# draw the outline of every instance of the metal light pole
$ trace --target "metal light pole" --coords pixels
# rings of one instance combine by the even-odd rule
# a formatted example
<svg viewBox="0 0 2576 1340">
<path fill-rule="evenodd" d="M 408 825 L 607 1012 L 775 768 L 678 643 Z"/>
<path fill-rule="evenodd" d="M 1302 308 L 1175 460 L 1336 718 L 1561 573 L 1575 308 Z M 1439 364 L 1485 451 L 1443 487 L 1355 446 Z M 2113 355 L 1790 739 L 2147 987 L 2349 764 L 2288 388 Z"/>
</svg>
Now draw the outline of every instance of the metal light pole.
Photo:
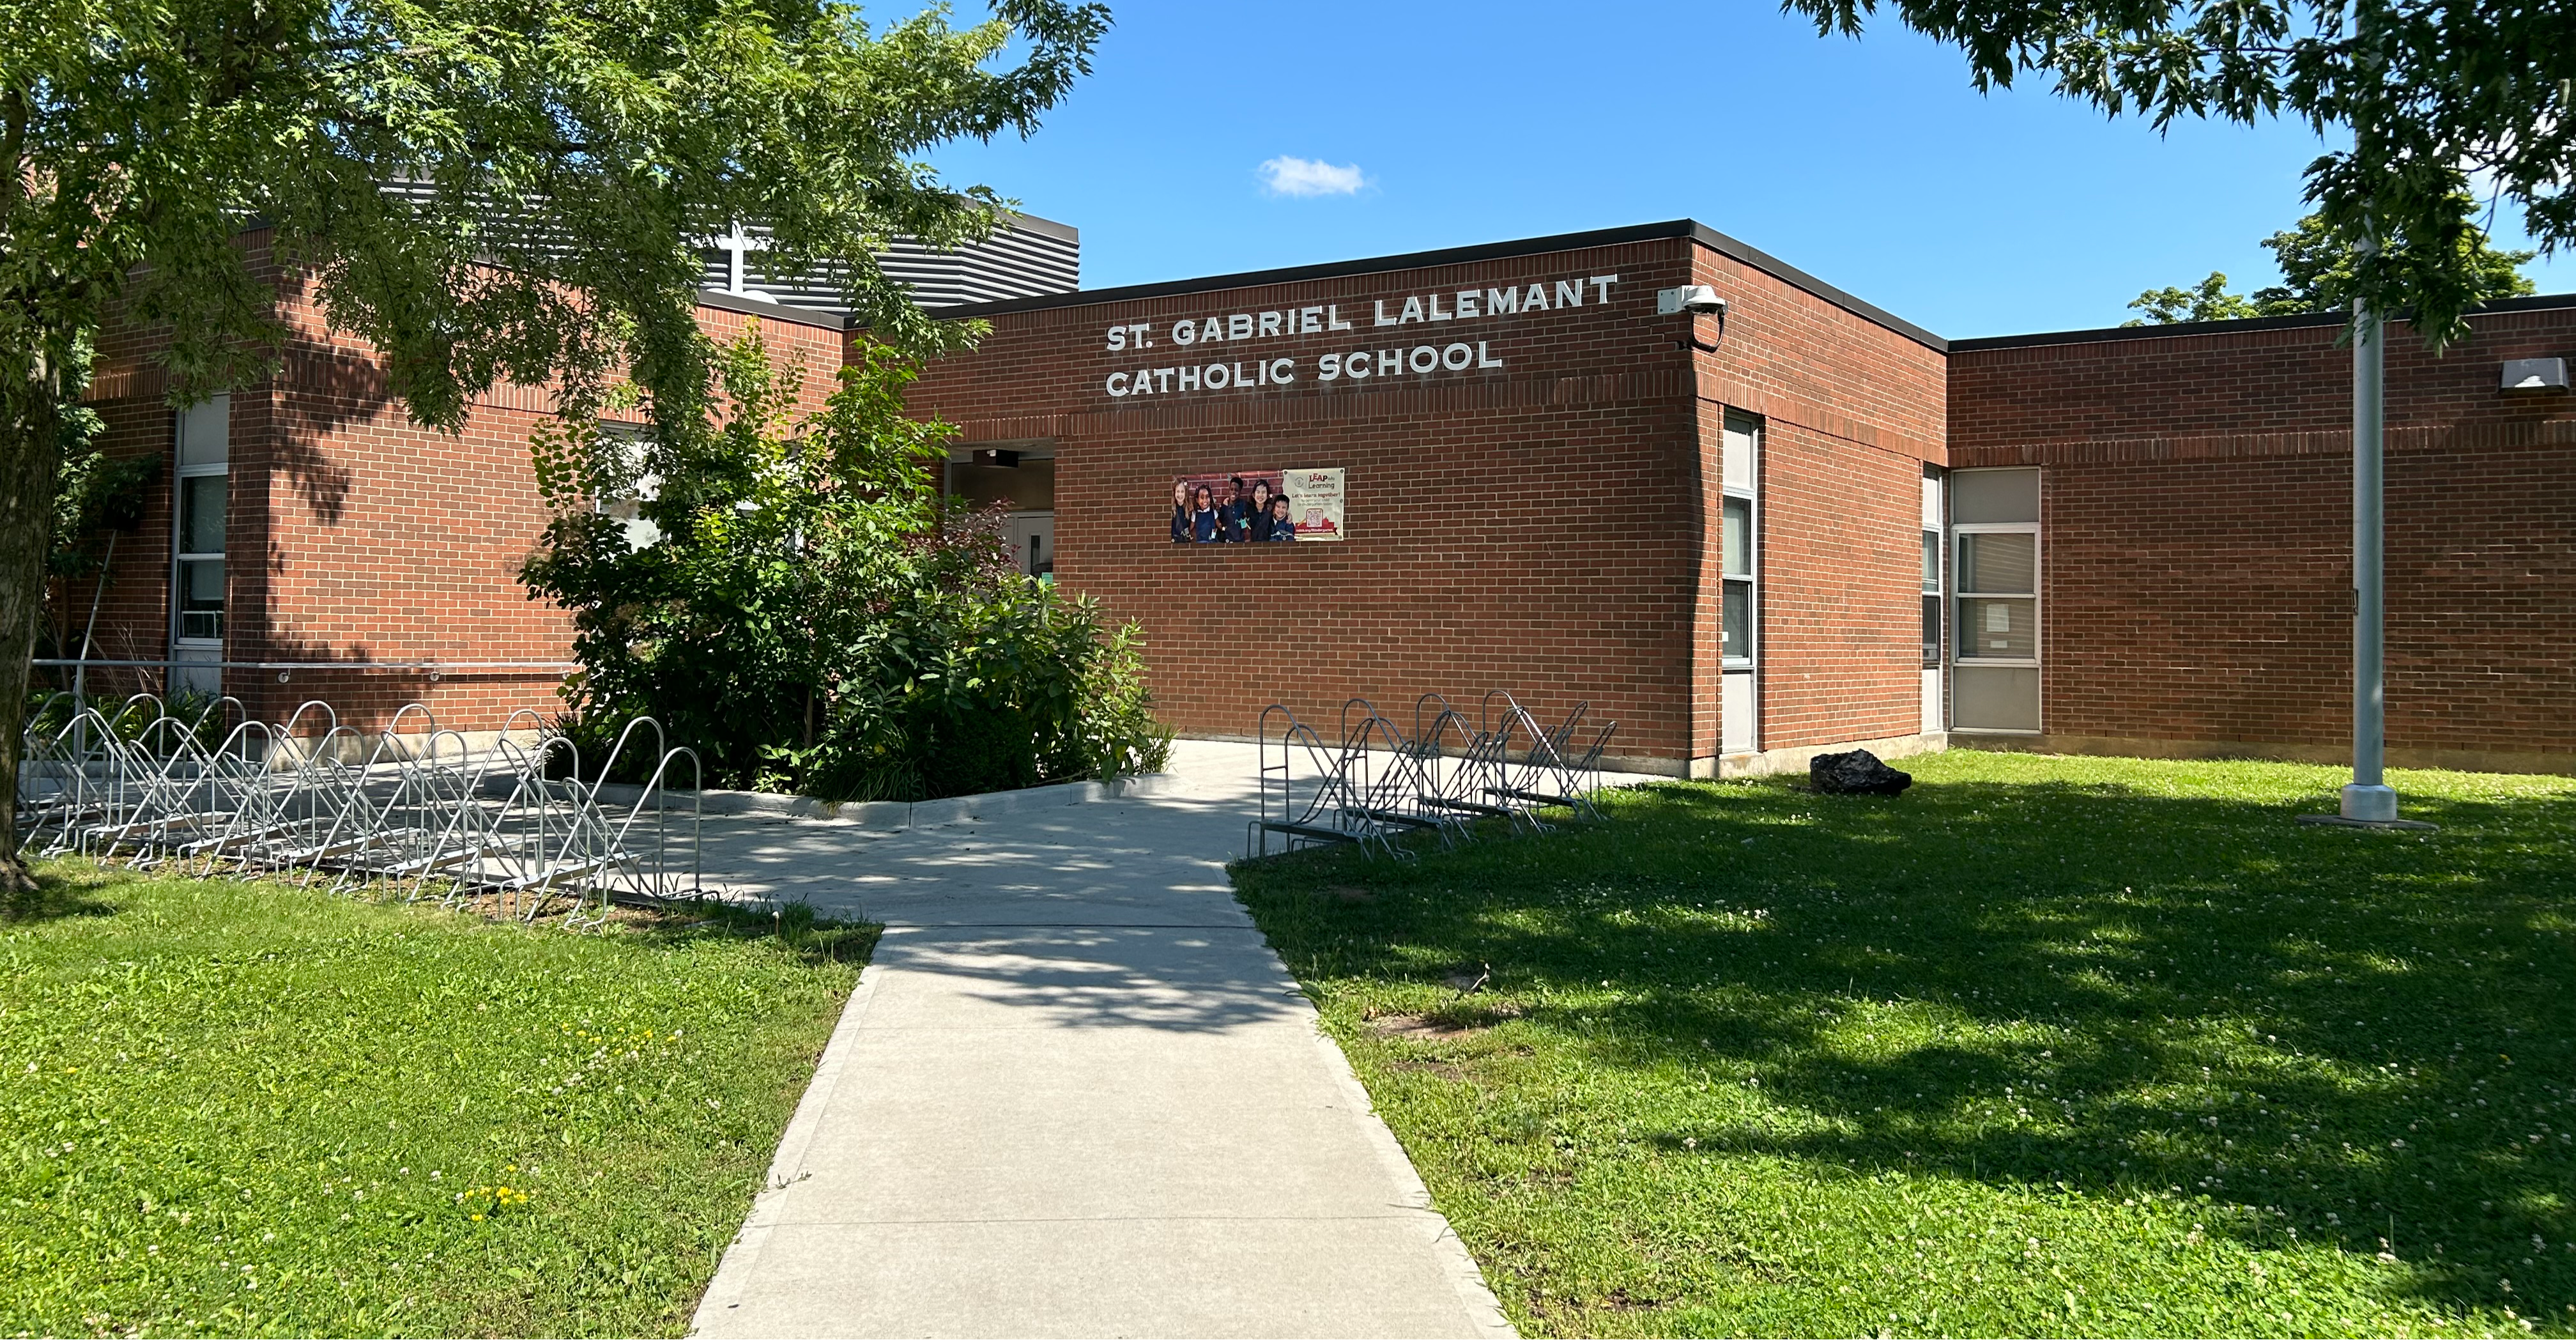
<svg viewBox="0 0 2576 1340">
<path fill-rule="evenodd" d="M 2343 819 L 2368 823 L 2394 823 L 2398 816 L 2397 795 L 2384 781 L 2383 588 L 2383 456 L 2384 328 L 2363 299 L 2355 298 L 2353 332 L 2353 580 L 2355 588 L 2353 702 L 2354 780 L 2341 791 L 2340 813 Z M 2375 251 L 2375 244 L 2364 242 L 2363 255 Z"/>
</svg>

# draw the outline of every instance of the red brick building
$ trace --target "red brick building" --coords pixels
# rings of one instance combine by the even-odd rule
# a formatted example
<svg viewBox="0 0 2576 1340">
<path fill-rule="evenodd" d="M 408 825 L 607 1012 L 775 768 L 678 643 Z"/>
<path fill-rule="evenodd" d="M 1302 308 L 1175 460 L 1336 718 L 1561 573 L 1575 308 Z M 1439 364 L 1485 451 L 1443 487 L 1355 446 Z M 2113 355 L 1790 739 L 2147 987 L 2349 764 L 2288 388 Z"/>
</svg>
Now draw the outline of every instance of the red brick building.
<svg viewBox="0 0 2576 1340">
<path fill-rule="evenodd" d="M 1863 740 L 1888 753 L 1921 747 L 1925 714 L 1920 619 L 1922 481 L 1943 456 L 1946 379 L 1938 338 L 1727 238 L 1685 223 L 960 308 L 993 324 L 981 347 L 930 368 L 912 403 L 960 425 L 966 448 L 1016 452 L 1011 469 L 960 462 L 961 488 L 984 497 L 1010 473 L 1043 470 L 1051 486 L 1011 496 L 1052 516 L 1055 578 L 1144 626 L 1161 710 L 1189 733 L 1247 735 L 1269 702 L 1327 722 L 1355 695 L 1399 714 L 1426 692 L 1468 703 L 1503 687 L 1550 715 L 1579 699 L 1621 726 L 1615 748 L 1640 765 L 1713 772 L 1718 758 Z M 1175 479 L 1338 470 L 1344 513 L 1330 543 L 1173 543 Z M 1723 623 L 1729 510 L 1738 528 L 1738 606 L 1761 616 L 1729 646 Z M 1676 311 L 1658 297 L 1697 284 L 1713 289 L 1723 313 Z"/>
<path fill-rule="evenodd" d="M 264 236 L 246 238 L 258 276 L 277 286 L 288 336 L 275 376 L 183 411 L 171 410 L 147 332 L 116 331 L 99 352 L 90 400 L 107 422 L 102 446 L 110 455 L 161 454 L 167 464 L 141 527 L 119 538 L 105 583 L 72 582 L 60 645 L 76 651 L 94 593 L 100 606 L 84 685 L 94 697 L 175 683 L 234 695 L 255 718 L 277 721 L 307 699 L 327 700 L 353 725 L 377 725 L 406 702 L 424 702 L 444 725 L 488 730 L 522 707 L 552 717 L 570 643 L 570 620 L 553 607 L 529 601 L 514 575 L 547 524 L 530 461 L 529 435 L 552 407 L 542 389 L 504 386 L 473 403 L 466 430 L 454 437 L 411 424 L 370 346 L 328 328 L 305 279 L 268 263 Z M 739 333 L 755 308 L 773 352 L 803 361 L 808 404 L 817 408 L 833 387 L 843 350 L 842 318 L 707 294 L 700 323 L 721 339 Z M 46 666 L 48 679 L 68 681 L 67 666 Z"/>
<path fill-rule="evenodd" d="M 1704 774 L 1796 766 L 1821 747 L 1863 744 L 1891 755 L 1961 740 L 2055 749 L 2341 758 L 2348 728 L 2349 372 L 2330 317 L 1948 342 L 1744 245 L 1687 221 L 1404 256 L 949 308 L 992 323 L 982 346 L 929 367 L 912 403 L 962 426 L 949 485 L 972 499 L 1010 502 L 1027 564 L 1144 626 L 1160 710 L 1187 734 L 1245 736 L 1271 701 L 1329 722 L 1352 695 L 1403 718 L 1416 695 L 1509 688 L 1546 714 L 1587 699 L 1631 766 Z M 495 395 L 460 439 L 409 428 L 369 358 L 292 302 L 300 338 L 277 379 L 230 396 L 221 469 L 205 464 L 197 412 L 172 416 L 132 341 L 109 349 L 98 388 L 121 450 L 169 452 L 182 496 L 211 473 L 230 481 L 216 591 L 222 640 L 209 647 L 188 518 L 164 509 L 118 557 L 95 658 L 224 660 L 224 685 L 264 714 L 309 695 L 381 707 L 418 696 L 469 728 L 523 706 L 550 713 L 565 627 L 511 577 L 542 524 L 526 462 L 537 397 Z M 2396 333 L 2389 367 L 2389 729 L 2393 760 L 2576 771 L 2576 405 L 2565 392 L 2500 390 L 2500 361 L 2576 355 L 2576 297 L 2504 303 L 2474 318 L 2475 338 L 2436 360 Z M 804 352 L 818 396 L 848 335 L 835 315 L 711 293 L 704 318 L 719 333 L 758 312 L 773 341 Z M 1229 511 L 1234 477 L 1289 498 L 1279 526 Z"/>
<path fill-rule="evenodd" d="M 2342 759 L 2350 758 L 2350 357 L 2335 317 L 2298 317 L 1957 341 L 1950 346 L 1952 465 L 2038 468 L 2043 490 L 2039 747 L 2066 751 Z M 2435 358 L 2395 323 L 2386 352 L 2386 730 L 2392 765 L 2576 772 L 2576 400 L 2563 389 L 2502 389 L 2504 363 L 2576 356 L 2576 296 L 2494 303 L 2472 319 L 2473 338 Z"/>
</svg>

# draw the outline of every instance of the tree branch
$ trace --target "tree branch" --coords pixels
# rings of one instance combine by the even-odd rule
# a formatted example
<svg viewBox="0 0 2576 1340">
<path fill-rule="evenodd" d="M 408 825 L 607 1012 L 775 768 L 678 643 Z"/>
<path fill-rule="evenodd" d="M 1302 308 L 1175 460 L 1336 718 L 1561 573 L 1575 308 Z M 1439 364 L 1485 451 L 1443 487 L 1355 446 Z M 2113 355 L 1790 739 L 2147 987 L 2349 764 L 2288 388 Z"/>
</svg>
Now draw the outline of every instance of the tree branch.
<svg viewBox="0 0 2576 1340">
<path fill-rule="evenodd" d="M 25 177 L 27 167 L 22 161 L 29 111 L 24 90 L 11 88 L 0 102 L 0 150 L 0 227 L 13 217 L 21 197 L 27 188 Z"/>
</svg>

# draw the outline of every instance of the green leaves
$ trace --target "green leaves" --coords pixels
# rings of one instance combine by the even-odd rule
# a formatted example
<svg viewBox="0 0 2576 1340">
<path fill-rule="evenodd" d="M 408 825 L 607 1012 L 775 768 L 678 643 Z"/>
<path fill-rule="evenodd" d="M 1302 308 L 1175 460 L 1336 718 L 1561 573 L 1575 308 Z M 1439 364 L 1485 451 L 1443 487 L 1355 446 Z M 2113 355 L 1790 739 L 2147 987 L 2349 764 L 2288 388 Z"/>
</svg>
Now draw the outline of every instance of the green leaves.
<svg viewBox="0 0 2576 1340">
<path fill-rule="evenodd" d="M 2122 323 L 2127 326 L 2238 319 L 2267 315 L 2257 302 L 2227 290 L 2228 277 L 2223 272 L 2215 272 L 2189 290 L 2173 287 L 2145 291 L 2127 306 L 2145 312 L 2145 316 Z"/>
<path fill-rule="evenodd" d="M 168 371 L 174 403 L 263 378 L 292 346 L 335 357 L 295 307 L 316 302 L 331 325 L 369 341 L 416 422 L 457 430 L 477 396 L 502 382 L 549 389 L 573 422 L 631 384 L 663 423 L 697 425 L 717 395 L 695 308 L 702 242 L 745 220 L 774 230 L 765 263 L 787 272 L 830 266 L 878 339 L 922 351 L 956 346 L 973 328 L 930 321 L 873 257 L 897 233 L 943 249 L 989 234 L 1000 199 L 986 188 L 952 189 L 916 161 L 941 141 L 1028 128 L 1070 90 L 1109 20 L 1098 4 L 1009 0 L 991 22 L 954 31 L 938 9 L 876 34 L 838 0 L 0 0 L 0 519 L 25 545 L 0 544 L 0 627 L 33 630 L 41 597 L 56 436 L 78 397 L 63 372 L 111 319 Z M 577 440 L 543 449 L 550 499 L 585 489 Z M 21 697 L 28 633 L 0 644 L 0 705 Z M 15 848 L 11 817 L 0 814 L 0 852 Z M 15 732 L 14 707 L 0 707 L 0 737 Z M 0 884 L 20 879 L 12 858 L 0 858 Z"/>
<path fill-rule="evenodd" d="M 1902 23 L 1965 52 L 1977 88 L 2009 87 L 2020 72 L 2045 74 L 2062 94 L 2093 103 L 2110 115 L 2139 114 L 2161 128 L 2180 118 L 2219 118 L 2249 124 L 2278 114 L 2352 134 L 2351 146 L 2317 158 L 2307 170 L 2306 198 L 2337 255 L 2352 259 L 2349 292 L 2382 313 L 2411 312 L 2418 335 L 2437 349 L 2465 335 L 2463 317 L 2492 287 L 2475 258 L 2475 215 L 2495 198 L 2513 199 L 2546 252 L 2576 240 L 2576 133 L 2576 27 L 2561 6 L 2462 5 L 2433 0 L 1893 0 Z M 1877 0 L 1785 0 L 1784 11 L 1806 14 L 1823 32 L 1857 36 Z"/>
<path fill-rule="evenodd" d="M 272 261 L 309 269 L 329 318 L 385 351 L 395 387 L 422 422 L 456 426 L 472 396 L 501 379 L 591 399 L 621 373 L 685 416 L 704 402 L 706 369 L 691 319 L 701 241 L 740 219 L 770 224 L 779 268 L 836 265 L 880 338 L 927 349 L 961 337 L 928 321 L 872 258 L 894 233 L 949 247 L 991 231 L 997 196 L 948 188 L 915 160 L 943 140 L 1028 128 L 1071 89 L 1108 21 L 1100 6 L 1017 0 L 991 22 L 955 31 L 936 10 L 873 34 L 852 8 L 820 0 L 157 0 L 12 0 L 0 9 L 0 256 L 0 397 L 18 398 L 42 357 L 59 357 L 109 315 L 170 331 L 163 359 L 183 400 L 259 374 L 285 340 Z M 272 254 L 238 240 L 255 222 L 271 229 Z"/>
<path fill-rule="evenodd" d="M 2286 279 L 2283 285 L 2264 287 L 2248 297 L 2228 291 L 2226 274 L 2216 272 L 2190 290 L 2171 287 L 2144 292 L 2128 305 L 2147 314 L 2123 324 L 2135 325 L 2348 311 L 2356 286 L 2354 254 L 2330 232 L 2321 214 L 2310 214 L 2294 229 L 2275 233 L 2262 243 L 2274 252 Z M 2448 239 L 2460 272 L 2473 286 L 2473 302 L 2528 295 L 2535 287 L 2519 270 L 2536 252 L 2493 249 L 2483 231 L 2469 226 Z M 2455 203 L 2462 218 L 2474 210 L 2474 202 L 2462 195 Z"/>
<path fill-rule="evenodd" d="M 1002 514 L 969 512 L 939 492 L 951 426 L 906 415 L 902 396 L 915 371 L 908 356 L 873 341 L 855 348 L 826 407 L 801 420 L 794 411 L 802 369 L 773 366 L 756 324 L 742 339 L 714 351 L 721 410 L 694 422 L 664 417 L 639 441 L 614 439 L 586 421 L 542 428 L 532 446 L 555 518 L 522 580 L 573 613 L 582 672 L 566 685 L 576 734 L 649 713 L 701 753 L 718 784 L 800 790 L 829 799 L 907 799 L 999 789 L 1159 766 L 1170 734 L 1151 718 L 1138 637 L 1131 627 L 1103 642 L 1095 607 L 1018 573 L 1001 532 Z M 638 548 L 615 511 L 648 523 L 656 538 Z"/>
</svg>

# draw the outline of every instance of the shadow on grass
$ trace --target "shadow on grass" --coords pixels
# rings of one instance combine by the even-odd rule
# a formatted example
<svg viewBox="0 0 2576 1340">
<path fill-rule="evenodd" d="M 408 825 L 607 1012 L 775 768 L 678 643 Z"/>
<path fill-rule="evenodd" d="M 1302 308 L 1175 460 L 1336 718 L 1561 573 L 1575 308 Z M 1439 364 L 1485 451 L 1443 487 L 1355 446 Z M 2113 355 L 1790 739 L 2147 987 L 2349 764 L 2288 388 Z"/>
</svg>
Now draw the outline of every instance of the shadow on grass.
<svg viewBox="0 0 2576 1340">
<path fill-rule="evenodd" d="M 675 947 L 713 936 L 737 939 L 772 938 L 801 960 L 813 965 L 830 962 L 865 964 L 882 934 L 882 924 L 842 921 L 820 916 L 810 904 L 799 902 L 768 902 L 752 904 L 708 898 L 674 901 L 660 905 L 624 923 L 624 928 L 651 943 Z"/>
<path fill-rule="evenodd" d="M 771 938 L 804 963 L 866 963 L 883 931 L 881 924 L 830 919 L 803 902 L 741 902 L 699 897 L 642 906 L 620 904 L 610 917 L 617 931 L 653 946 L 677 948 L 712 936 L 736 940 Z M 147 879 L 234 879 L 230 873 L 136 872 L 76 859 L 53 859 L 38 865 L 36 890 L 0 893 L 0 925 L 115 915 L 119 906 L 100 895 L 118 884 Z M 558 901 L 549 915 L 527 923 L 517 906 L 469 899 L 459 911 L 493 923 L 559 933 L 571 902 Z M 438 904 L 421 899 L 417 890 L 398 885 L 361 886 L 361 901 L 428 909 Z M 292 883 L 292 876 L 277 879 L 276 892 L 326 899 L 345 895 Z"/>
<path fill-rule="evenodd" d="M 36 871 L 36 887 L 31 890 L 0 890 L 0 925 L 32 923 L 79 917 L 97 917 L 113 915 L 117 908 L 97 895 L 117 878 L 107 871 L 83 872 L 67 876 L 62 870 L 48 866 Z"/>
<path fill-rule="evenodd" d="M 1329 851 L 1237 870 L 1246 901 L 1300 977 L 1326 990 L 1426 990 L 1457 963 L 1484 963 L 1530 1027 L 1632 1085 L 1687 1090 L 1715 1080 L 1764 1097 L 1758 1119 L 1710 1105 L 1639 1136 L 1677 1157 L 1756 1153 L 1866 1173 L 1890 1171 L 2117 1196 L 2151 1191 L 2244 1208 L 2208 1225 L 2271 1246 L 2290 1235 L 2362 1254 L 2402 1251 L 2427 1302 L 2556 1313 L 2576 1299 L 2576 1115 L 2575 796 L 2410 796 L 2410 814 L 2443 825 L 2434 836 L 2302 827 L 2291 817 L 2314 802 L 2155 792 L 2113 783 L 1934 781 L 1897 800 L 1822 797 L 1783 783 L 1657 786 L 1615 802 L 1609 824 L 1394 862 Z"/>
</svg>

